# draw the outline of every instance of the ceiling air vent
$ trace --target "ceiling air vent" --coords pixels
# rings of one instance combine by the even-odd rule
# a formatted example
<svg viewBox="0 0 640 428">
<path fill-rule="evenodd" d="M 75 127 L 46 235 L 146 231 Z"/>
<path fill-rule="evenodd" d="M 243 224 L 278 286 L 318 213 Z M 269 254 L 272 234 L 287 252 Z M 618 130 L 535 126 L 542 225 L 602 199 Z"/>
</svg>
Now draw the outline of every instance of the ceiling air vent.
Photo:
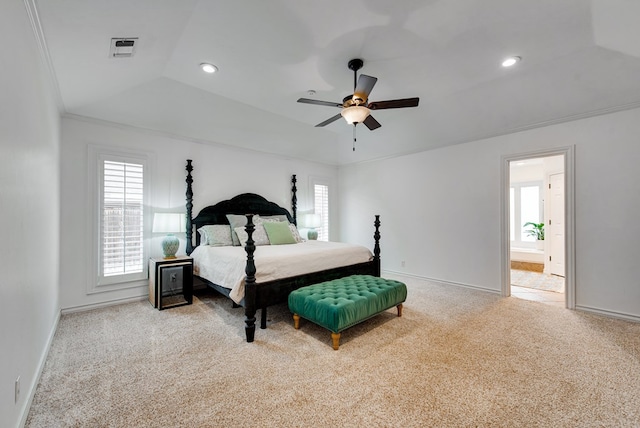
<svg viewBox="0 0 640 428">
<path fill-rule="evenodd" d="M 138 38 L 137 37 L 133 38 L 112 38 L 111 41 L 110 53 L 109 56 L 113 58 L 119 58 L 132 57 L 135 52 L 135 48 L 138 42 Z"/>
</svg>

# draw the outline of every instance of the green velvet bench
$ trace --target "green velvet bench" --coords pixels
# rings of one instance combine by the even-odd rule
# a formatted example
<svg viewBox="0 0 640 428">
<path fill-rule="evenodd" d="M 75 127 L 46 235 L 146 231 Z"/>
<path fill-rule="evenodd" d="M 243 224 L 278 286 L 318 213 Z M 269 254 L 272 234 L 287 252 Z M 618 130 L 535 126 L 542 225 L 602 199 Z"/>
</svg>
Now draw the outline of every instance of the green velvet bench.
<svg viewBox="0 0 640 428">
<path fill-rule="evenodd" d="M 343 278 L 303 287 L 293 291 L 289 294 L 288 301 L 289 308 L 293 314 L 294 328 L 299 329 L 299 322 L 301 317 L 330 330 L 334 349 L 338 351 L 340 336 L 342 331 L 393 307 L 397 307 L 398 317 L 402 316 L 402 303 L 406 300 L 407 292 L 406 285 L 398 281 L 366 275 L 355 275 Z"/>
</svg>

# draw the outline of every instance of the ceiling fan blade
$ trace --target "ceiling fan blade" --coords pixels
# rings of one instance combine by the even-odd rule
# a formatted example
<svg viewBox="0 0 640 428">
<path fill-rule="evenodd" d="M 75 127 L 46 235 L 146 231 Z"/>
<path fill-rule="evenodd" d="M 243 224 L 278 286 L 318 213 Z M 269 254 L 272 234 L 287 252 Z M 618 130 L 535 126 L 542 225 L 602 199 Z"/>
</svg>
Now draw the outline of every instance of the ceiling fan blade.
<svg viewBox="0 0 640 428">
<path fill-rule="evenodd" d="M 322 127 L 327 125 L 341 118 L 342 117 L 340 113 L 338 113 L 338 114 L 314 126 L 317 127 Z"/>
<path fill-rule="evenodd" d="M 373 102 L 368 105 L 368 108 L 372 110 L 387 109 L 403 108 L 408 107 L 414 107 L 418 106 L 419 102 L 419 97 L 414 98 L 400 99 L 396 100 L 392 100 Z"/>
<path fill-rule="evenodd" d="M 316 105 L 320 105 L 334 107 L 338 107 L 342 108 L 343 104 L 339 103 L 324 101 L 312 99 L 302 98 L 301 98 L 297 100 L 297 102 L 302 103 L 304 103 Z"/>
<path fill-rule="evenodd" d="M 361 74 L 358 79 L 356 87 L 354 91 L 354 98 L 360 98 L 364 101 L 366 101 L 369 95 L 377 81 L 377 78 L 367 75 Z"/>
<path fill-rule="evenodd" d="M 380 127 L 381 127 L 381 125 L 373 116 L 369 115 L 363 122 L 366 127 L 370 130 L 374 130 Z"/>
</svg>

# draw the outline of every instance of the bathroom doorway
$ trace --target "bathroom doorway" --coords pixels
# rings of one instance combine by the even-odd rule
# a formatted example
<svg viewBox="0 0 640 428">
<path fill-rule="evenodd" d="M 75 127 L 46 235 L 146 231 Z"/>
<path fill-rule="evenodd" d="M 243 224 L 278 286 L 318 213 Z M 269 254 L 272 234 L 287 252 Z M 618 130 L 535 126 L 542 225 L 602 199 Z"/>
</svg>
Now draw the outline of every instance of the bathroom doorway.
<svg viewBox="0 0 640 428">
<path fill-rule="evenodd" d="M 575 294 L 573 286 L 573 277 L 570 272 L 573 268 L 573 246 L 567 240 L 573 236 L 568 227 L 572 227 L 573 219 L 568 222 L 568 216 L 573 216 L 573 205 L 569 203 L 573 196 L 573 184 L 572 175 L 567 179 L 567 168 L 571 175 L 573 168 L 573 149 L 564 149 L 556 152 L 543 152 L 504 158 L 503 169 L 503 234 L 502 238 L 503 258 L 503 295 L 538 301 L 563 307 L 572 308 Z"/>
</svg>

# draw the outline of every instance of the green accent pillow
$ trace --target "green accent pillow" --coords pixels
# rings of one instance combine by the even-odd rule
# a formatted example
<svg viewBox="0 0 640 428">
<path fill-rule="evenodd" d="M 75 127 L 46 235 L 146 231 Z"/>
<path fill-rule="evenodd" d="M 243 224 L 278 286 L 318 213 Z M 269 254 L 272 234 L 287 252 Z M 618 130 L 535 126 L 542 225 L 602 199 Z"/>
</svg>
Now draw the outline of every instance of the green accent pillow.
<svg viewBox="0 0 640 428">
<path fill-rule="evenodd" d="M 267 223 L 262 223 L 265 229 L 271 245 L 289 244 L 293 244 L 297 243 L 289 227 L 289 222 L 269 222 Z"/>
</svg>

